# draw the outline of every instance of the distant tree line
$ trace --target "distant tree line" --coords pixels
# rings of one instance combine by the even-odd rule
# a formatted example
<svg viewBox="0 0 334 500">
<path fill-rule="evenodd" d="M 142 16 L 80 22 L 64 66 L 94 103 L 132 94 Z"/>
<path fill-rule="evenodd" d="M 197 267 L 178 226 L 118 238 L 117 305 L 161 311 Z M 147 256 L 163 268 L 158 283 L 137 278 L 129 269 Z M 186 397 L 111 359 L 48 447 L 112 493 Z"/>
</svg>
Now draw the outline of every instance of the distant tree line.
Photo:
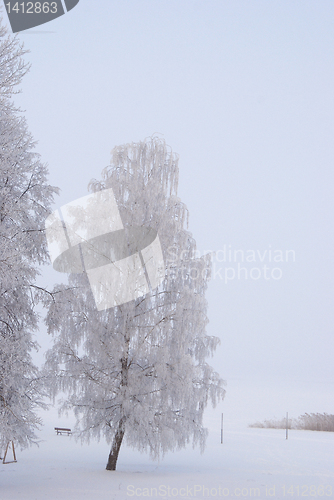
<svg viewBox="0 0 334 500">
<path fill-rule="evenodd" d="M 325 413 L 312 413 L 310 414 L 306 413 L 300 416 L 296 419 L 288 419 L 288 429 L 309 430 L 334 432 L 334 415 Z M 250 424 L 249 427 L 256 428 L 265 428 L 286 429 L 286 418 L 281 419 L 277 419 L 265 420 L 262 422 L 255 422 L 254 424 Z"/>
</svg>

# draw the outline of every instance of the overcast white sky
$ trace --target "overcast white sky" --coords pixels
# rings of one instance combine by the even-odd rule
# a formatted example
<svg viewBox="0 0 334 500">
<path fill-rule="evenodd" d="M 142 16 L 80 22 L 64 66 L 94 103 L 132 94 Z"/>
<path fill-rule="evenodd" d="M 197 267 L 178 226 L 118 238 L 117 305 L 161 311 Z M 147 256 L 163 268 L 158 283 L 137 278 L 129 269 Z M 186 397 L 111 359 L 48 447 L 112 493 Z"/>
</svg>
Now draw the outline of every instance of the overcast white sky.
<svg viewBox="0 0 334 500">
<path fill-rule="evenodd" d="M 50 182 L 62 189 L 57 206 L 87 194 L 87 185 L 110 162 L 110 151 L 116 145 L 134 141 L 159 133 L 180 157 L 179 195 L 190 211 L 190 227 L 200 250 L 242 250 L 253 250 L 257 257 L 255 262 L 235 262 L 215 262 L 216 277 L 211 281 L 207 295 L 209 304 L 209 333 L 220 337 L 222 342 L 212 362 L 231 386 L 241 380 L 258 387 L 269 381 L 282 390 L 300 382 L 334 388 L 333 340 L 333 219 L 334 29 L 334 5 L 332 0 L 243 0 L 98 0 L 81 0 L 73 10 L 56 20 L 18 35 L 30 52 L 27 57 L 33 66 L 21 85 L 23 92 L 15 101 L 23 108 L 43 159 L 49 164 Z M 274 250 L 282 250 L 284 262 L 273 262 Z M 332 402 L 328 399 L 318 411 L 333 412 Z M 62 277 L 49 273 L 46 278 L 50 286 Z M 286 262 L 285 250 L 294 250 L 295 259 Z M 238 263 L 248 271 L 241 271 L 238 280 Z M 266 280 L 263 271 L 264 264 L 268 267 Z M 46 334 L 40 331 L 40 343 Z"/>
</svg>

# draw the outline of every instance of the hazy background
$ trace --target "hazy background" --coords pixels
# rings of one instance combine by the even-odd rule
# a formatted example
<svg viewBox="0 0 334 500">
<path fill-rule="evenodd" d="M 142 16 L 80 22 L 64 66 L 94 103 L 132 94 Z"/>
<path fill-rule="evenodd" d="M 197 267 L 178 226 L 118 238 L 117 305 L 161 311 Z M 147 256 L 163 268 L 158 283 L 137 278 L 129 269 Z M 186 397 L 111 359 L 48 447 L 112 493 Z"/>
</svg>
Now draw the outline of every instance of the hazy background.
<svg viewBox="0 0 334 500">
<path fill-rule="evenodd" d="M 37 149 L 49 166 L 51 183 L 62 190 L 54 208 L 87 194 L 87 184 L 91 178 L 99 178 L 101 170 L 110 162 L 110 150 L 116 145 L 141 140 L 158 132 L 180 157 L 179 195 L 190 211 L 190 228 L 201 250 L 253 250 L 265 256 L 263 261 L 240 263 L 245 269 L 238 280 L 237 262 L 215 262 L 216 277 L 210 282 L 208 293 L 209 334 L 219 336 L 222 342 L 211 362 L 227 382 L 227 396 L 219 411 L 244 411 L 249 421 L 257 417 L 283 416 L 288 409 L 295 416 L 306 411 L 333 411 L 334 368 L 333 363 L 333 171 L 334 5 L 332 1 L 258 0 L 117 0 L 81 0 L 73 10 L 56 20 L 18 35 L 30 52 L 27 57 L 33 66 L 21 85 L 23 92 L 15 100 L 25 111 L 29 127 L 38 142 Z M 249 278 L 252 267 L 262 269 L 264 264 L 281 279 Z M 63 276 L 47 269 L 42 281 L 50 287 Z M 269 249 L 284 251 L 284 262 L 269 262 Z M 44 326 L 37 337 L 44 350 L 48 343 Z M 285 250 L 293 250 L 296 258 L 285 261 Z M 225 272 L 231 277 L 234 271 L 236 277 L 225 283 Z"/>
</svg>

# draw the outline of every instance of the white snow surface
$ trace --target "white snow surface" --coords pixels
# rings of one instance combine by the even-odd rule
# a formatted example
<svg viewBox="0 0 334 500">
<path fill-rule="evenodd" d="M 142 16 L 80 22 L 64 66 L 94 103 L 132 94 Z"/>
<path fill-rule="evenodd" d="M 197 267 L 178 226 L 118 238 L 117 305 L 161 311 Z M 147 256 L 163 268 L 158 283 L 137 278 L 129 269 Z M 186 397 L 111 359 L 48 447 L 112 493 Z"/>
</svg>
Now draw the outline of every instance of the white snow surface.
<svg viewBox="0 0 334 500">
<path fill-rule="evenodd" d="M 230 381 L 226 398 L 221 408 L 206 411 L 205 424 L 210 430 L 205 452 L 201 455 L 197 449 L 188 448 L 175 453 L 169 453 L 159 463 L 151 461 L 147 456 L 122 445 L 116 472 L 106 471 L 105 467 L 109 450 L 107 443 L 92 441 L 89 445 L 76 442 L 74 437 L 56 436 L 54 426 L 74 427 L 74 417 L 59 417 L 55 408 L 43 414 L 44 426 L 40 433 L 40 446 L 17 452 L 17 463 L 0 465 L 0 500 L 81 499 L 95 498 L 106 500 L 144 497 L 151 498 L 223 498 L 242 497 L 261 498 L 332 497 L 334 490 L 334 433 L 291 430 L 287 441 L 284 430 L 248 428 L 248 424 L 258 419 L 275 416 L 284 416 L 283 404 L 291 408 L 291 416 L 297 416 L 305 411 L 329 411 L 326 405 L 331 393 L 326 394 L 327 384 L 304 384 L 296 393 L 296 386 L 280 392 L 273 387 L 257 389 L 239 381 Z M 222 410 L 224 414 L 223 444 L 220 443 L 220 421 Z"/>
</svg>

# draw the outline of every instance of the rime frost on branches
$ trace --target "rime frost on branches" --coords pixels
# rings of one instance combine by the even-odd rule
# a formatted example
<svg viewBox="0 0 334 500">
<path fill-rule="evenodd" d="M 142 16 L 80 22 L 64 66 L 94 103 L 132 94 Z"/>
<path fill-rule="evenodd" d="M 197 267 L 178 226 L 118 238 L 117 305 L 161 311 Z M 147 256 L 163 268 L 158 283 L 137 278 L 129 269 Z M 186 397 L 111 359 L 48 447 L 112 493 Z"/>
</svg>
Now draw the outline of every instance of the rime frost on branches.
<svg viewBox="0 0 334 500">
<path fill-rule="evenodd" d="M 34 433 L 40 422 L 35 412 L 36 407 L 42 406 L 42 392 L 38 371 L 32 362 L 30 352 L 38 347 L 31 334 L 37 329 L 38 316 L 34 309 L 36 298 L 36 289 L 33 285 L 38 274 L 37 265 L 47 261 L 47 250 L 43 227 L 45 218 L 50 211 L 50 207 L 55 189 L 49 186 L 46 181 L 47 168 L 41 163 L 37 154 L 33 152 L 34 144 L 24 119 L 14 105 L 11 98 L 15 91 L 16 86 L 28 69 L 21 56 L 25 53 L 15 37 L 8 35 L 4 27 L 0 25 L 0 451 L 10 439 L 25 447 L 37 438 Z"/>
<path fill-rule="evenodd" d="M 54 336 L 54 345 L 47 355 L 47 366 L 53 377 L 53 396 L 60 391 L 68 392 L 68 397 L 62 407 L 63 411 L 72 407 L 77 417 L 77 426 L 82 440 L 104 436 L 111 446 L 107 469 L 114 471 L 123 436 L 129 445 L 150 453 L 155 459 L 169 450 L 181 448 L 191 441 L 203 450 L 207 433 L 202 424 L 203 412 L 209 400 L 214 404 L 224 396 L 223 382 L 207 363 L 206 358 L 214 352 L 220 339 L 206 335 L 207 309 L 205 294 L 211 268 L 210 256 L 196 257 L 196 242 L 186 228 L 188 217 L 187 209 L 177 196 L 178 170 L 178 158 L 168 148 L 163 140 L 155 138 L 148 141 L 116 147 L 112 152 L 111 166 L 103 170 L 101 181 L 92 180 L 89 186 L 92 192 L 112 188 L 118 205 L 124 227 L 135 226 L 151 227 L 158 231 L 166 266 L 165 279 L 160 286 L 143 297 L 104 311 L 97 311 L 85 274 L 70 275 L 70 288 L 61 285 L 56 288 L 55 300 L 51 301 L 47 318 L 49 332 Z"/>
</svg>

